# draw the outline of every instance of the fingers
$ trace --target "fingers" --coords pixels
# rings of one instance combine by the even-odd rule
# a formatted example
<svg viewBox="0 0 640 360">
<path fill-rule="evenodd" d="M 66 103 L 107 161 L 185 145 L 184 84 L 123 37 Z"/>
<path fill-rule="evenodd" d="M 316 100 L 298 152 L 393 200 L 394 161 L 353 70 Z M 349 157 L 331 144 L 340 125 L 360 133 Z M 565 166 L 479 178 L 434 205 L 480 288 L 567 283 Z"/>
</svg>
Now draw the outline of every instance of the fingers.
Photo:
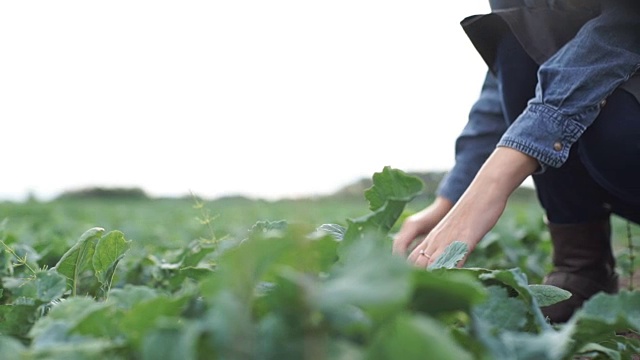
<svg viewBox="0 0 640 360">
<path fill-rule="evenodd" d="M 435 259 L 434 255 L 429 252 L 428 246 L 419 245 L 410 255 L 408 259 L 409 262 L 417 267 L 421 268 L 425 268 L 429 266 Z"/>
<path fill-rule="evenodd" d="M 394 239 L 392 250 L 394 254 L 405 256 L 411 246 L 416 240 L 419 237 L 429 234 L 436 224 L 441 221 L 446 214 L 453 206 L 453 202 L 439 195 L 432 204 L 415 214 L 406 219 L 400 230 Z"/>
<path fill-rule="evenodd" d="M 401 255 L 405 255 L 407 252 L 407 250 L 413 241 L 420 235 L 418 231 L 412 228 L 403 227 L 398 233 L 395 237 L 393 242 L 392 249 L 393 254 Z"/>
<path fill-rule="evenodd" d="M 434 246 L 430 246 L 430 241 L 429 243 L 426 239 L 416 247 L 411 253 L 408 257 L 408 262 L 418 267 L 424 268 L 431 264 L 436 259 L 435 248 Z"/>
<path fill-rule="evenodd" d="M 416 247 L 407 258 L 408 263 L 423 269 L 427 268 L 435 263 L 438 258 L 442 256 L 450 245 L 457 239 L 463 238 L 458 234 L 451 235 L 445 232 L 434 230 L 419 244 Z M 460 269 L 466 261 L 469 254 L 473 251 L 475 243 L 467 241 L 465 241 L 468 247 L 468 251 L 462 259 L 455 264 Z"/>
<path fill-rule="evenodd" d="M 443 254 L 445 250 L 448 245 L 436 246 L 432 246 L 426 241 L 421 244 L 409 255 L 408 260 L 409 263 L 419 268 L 427 268 L 433 264 Z M 459 268 L 463 267 L 464 263 L 466 260 L 466 256 L 455 265 Z"/>
</svg>

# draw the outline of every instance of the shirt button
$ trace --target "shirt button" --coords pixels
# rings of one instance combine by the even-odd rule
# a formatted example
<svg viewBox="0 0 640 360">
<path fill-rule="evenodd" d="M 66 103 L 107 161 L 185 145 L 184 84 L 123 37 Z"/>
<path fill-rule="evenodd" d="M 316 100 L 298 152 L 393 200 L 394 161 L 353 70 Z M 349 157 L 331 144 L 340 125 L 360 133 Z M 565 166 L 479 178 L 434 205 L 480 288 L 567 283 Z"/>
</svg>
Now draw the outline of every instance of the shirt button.
<svg viewBox="0 0 640 360">
<path fill-rule="evenodd" d="M 562 143 L 558 142 L 556 142 L 553 144 L 553 148 L 555 151 L 559 151 L 563 149 L 563 147 Z"/>
<path fill-rule="evenodd" d="M 605 100 L 604 98 L 599 104 L 599 105 L 601 108 L 605 106 L 607 102 L 606 98 Z"/>
</svg>

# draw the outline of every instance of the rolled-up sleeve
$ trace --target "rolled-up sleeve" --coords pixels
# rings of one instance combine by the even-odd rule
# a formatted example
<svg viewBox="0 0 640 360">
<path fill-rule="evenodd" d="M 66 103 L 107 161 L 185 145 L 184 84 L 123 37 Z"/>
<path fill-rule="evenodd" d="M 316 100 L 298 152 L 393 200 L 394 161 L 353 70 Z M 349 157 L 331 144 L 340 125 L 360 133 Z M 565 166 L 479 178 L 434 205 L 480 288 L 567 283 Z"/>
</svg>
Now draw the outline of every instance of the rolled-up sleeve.
<svg viewBox="0 0 640 360">
<path fill-rule="evenodd" d="M 559 167 L 567 160 L 570 148 L 597 117 L 602 107 L 606 105 L 606 98 L 618 87 L 630 78 L 640 67 L 640 14 L 637 3 L 621 0 L 612 0 L 603 7 L 602 13 L 585 24 L 573 39 L 566 44 L 555 54 L 540 66 L 538 73 L 538 84 L 535 97 L 529 101 L 527 108 L 506 131 L 497 145 L 513 148 L 537 159 L 541 166 L 540 173 L 548 166 Z"/>
<path fill-rule="evenodd" d="M 454 202 L 458 200 L 469 185 L 484 162 L 495 148 L 497 144 L 507 127 L 503 114 L 501 98 L 495 77 L 487 72 L 479 97 L 470 110 L 468 121 L 461 133 L 456 140 L 455 151 L 455 164 L 451 170 L 441 182 L 438 189 L 437 194 Z"/>
</svg>

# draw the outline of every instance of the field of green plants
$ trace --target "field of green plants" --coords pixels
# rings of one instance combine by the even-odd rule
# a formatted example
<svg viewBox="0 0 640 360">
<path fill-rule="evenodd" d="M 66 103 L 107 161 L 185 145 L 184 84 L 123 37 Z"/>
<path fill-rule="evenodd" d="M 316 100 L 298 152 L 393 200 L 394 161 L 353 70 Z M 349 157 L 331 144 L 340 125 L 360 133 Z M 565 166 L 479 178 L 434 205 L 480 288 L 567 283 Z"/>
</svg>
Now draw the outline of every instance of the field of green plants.
<svg viewBox="0 0 640 360">
<path fill-rule="evenodd" d="M 454 243 L 430 269 L 417 269 L 391 253 L 391 238 L 405 217 L 422 208 L 430 199 L 423 196 L 423 182 L 418 178 L 388 167 L 373 175 L 373 185 L 357 198 L 332 197 L 271 202 L 233 198 L 206 201 L 199 199 L 62 199 L 48 202 L 0 203 L 0 273 L 0 353 L 2 359 L 382 359 L 633 359 L 640 351 L 640 293 L 632 280 L 639 269 L 633 255 L 640 240 L 639 227 L 614 218 L 615 247 L 624 288 L 618 295 L 596 295 L 565 325 L 550 325 L 539 308 L 566 298 L 568 292 L 539 283 L 550 267 L 551 246 L 538 204 L 528 199 L 511 202 L 496 228 L 481 242 L 462 269 L 455 266 L 467 250 L 462 243 Z"/>
</svg>

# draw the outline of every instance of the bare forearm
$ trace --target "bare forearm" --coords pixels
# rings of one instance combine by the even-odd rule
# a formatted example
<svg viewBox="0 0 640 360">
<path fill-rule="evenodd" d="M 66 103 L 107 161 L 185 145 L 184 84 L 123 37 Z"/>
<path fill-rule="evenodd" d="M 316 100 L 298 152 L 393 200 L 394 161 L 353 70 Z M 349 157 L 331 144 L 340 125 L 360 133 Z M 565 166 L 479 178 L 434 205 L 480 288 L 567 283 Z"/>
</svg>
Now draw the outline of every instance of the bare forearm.
<svg viewBox="0 0 640 360">
<path fill-rule="evenodd" d="M 538 168 L 537 160 L 510 148 L 497 148 L 487 160 L 461 198 L 427 237 L 409 256 L 409 260 L 420 266 L 426 266 L 440 256 L 446 247 L 454 241 L 462 241 L 466 243 L 471 251 L 496 223 L 503 211 L 507 200 L 511 193 L 532 173 Z M 429 256 L 421 256 L 420 249 Z"/>
</svg>

